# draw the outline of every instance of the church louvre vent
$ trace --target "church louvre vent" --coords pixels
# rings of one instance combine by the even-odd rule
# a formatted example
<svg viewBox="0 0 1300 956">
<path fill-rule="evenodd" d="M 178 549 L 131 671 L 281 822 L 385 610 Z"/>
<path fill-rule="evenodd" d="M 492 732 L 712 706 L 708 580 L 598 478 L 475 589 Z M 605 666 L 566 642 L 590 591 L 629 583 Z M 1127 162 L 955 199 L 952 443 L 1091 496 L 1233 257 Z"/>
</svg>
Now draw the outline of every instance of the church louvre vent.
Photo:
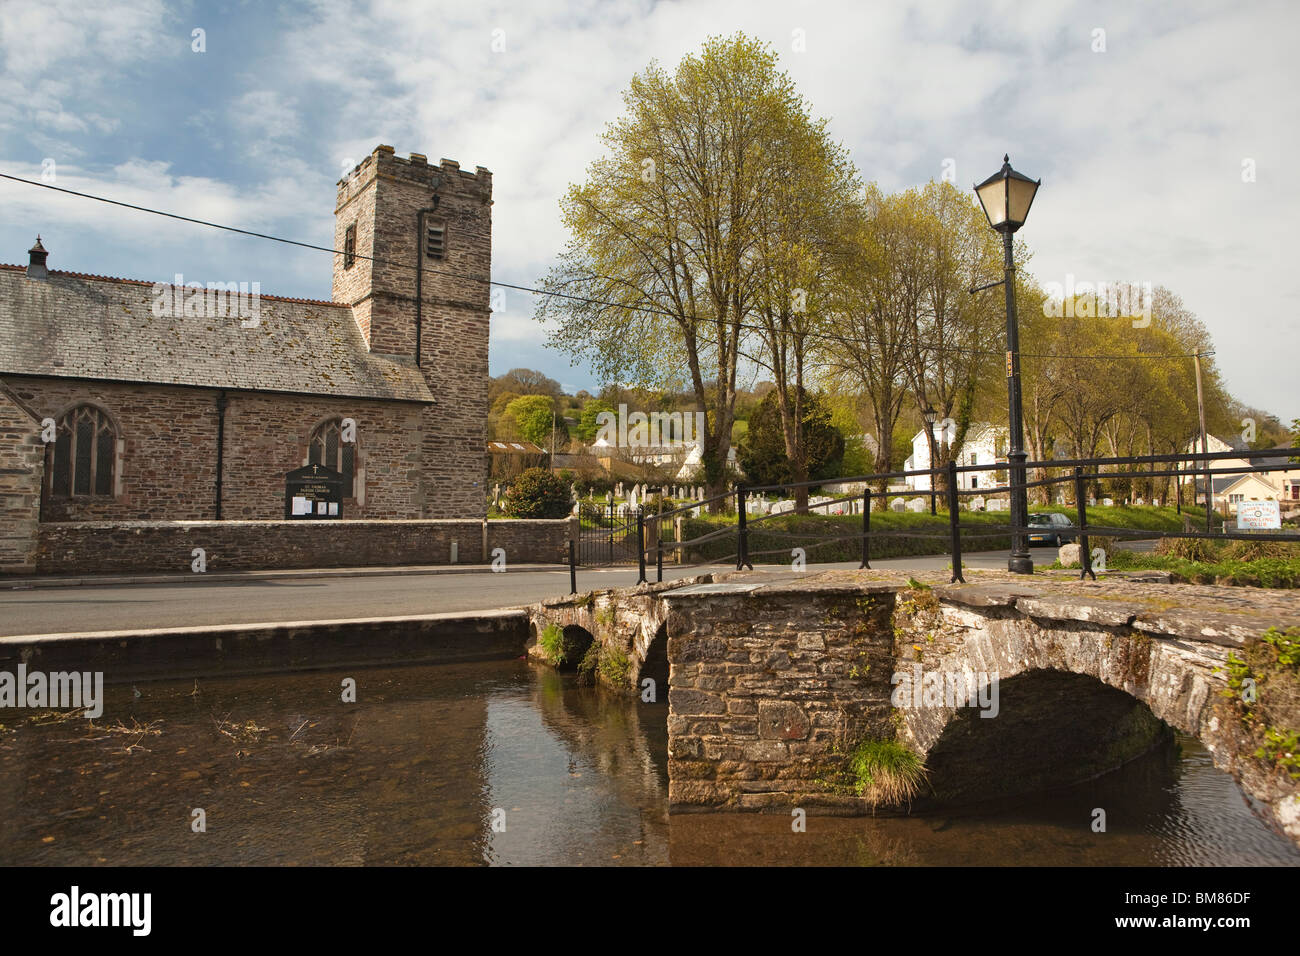
<svg viewBox="0 0 1300 956">
<path fill-rule="evenodd" d="M 445 224 L 429 224 L 426 231 L 426 254 L 428 258 L 442 260 L 445 256 Z"/>
</svg>

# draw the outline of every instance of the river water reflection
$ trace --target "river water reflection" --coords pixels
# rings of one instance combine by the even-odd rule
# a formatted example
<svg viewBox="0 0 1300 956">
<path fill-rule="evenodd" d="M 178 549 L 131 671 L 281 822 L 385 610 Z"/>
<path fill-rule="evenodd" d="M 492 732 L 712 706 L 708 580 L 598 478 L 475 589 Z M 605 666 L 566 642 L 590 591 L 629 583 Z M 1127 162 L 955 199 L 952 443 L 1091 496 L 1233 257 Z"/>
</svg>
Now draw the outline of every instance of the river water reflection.
<svg viewBox="0 0 1300 956">
<path fill-rule="evenodd" d="M 108 688 L 104 717 L 97 721 L 10 710 L 0 712 L 0 864 L 55 865 L 345 864 L 642 865 L 688 864 L 875 865 L 886 864 L 1297 865 L 1300 852 L 1253 817 L 1239 788 L 1194 740 L 1185 737 L 1097 781 L 1057 793 L 956 811 L 904 817 L 808 818 L 806 833 L 792 833 L 789 816 L 666 813 L 666 704 L 626 701 L 521 661 L 487 663 L 164 683 Z M 357 681 L 357 703 L 340 701 L 345 676 Z M 1107 832 L 1091 832 L 1092 809 L 1107 811 Z M 195 810 L 202 810 L 207 832 L 194 832 Z"/>
</svg>

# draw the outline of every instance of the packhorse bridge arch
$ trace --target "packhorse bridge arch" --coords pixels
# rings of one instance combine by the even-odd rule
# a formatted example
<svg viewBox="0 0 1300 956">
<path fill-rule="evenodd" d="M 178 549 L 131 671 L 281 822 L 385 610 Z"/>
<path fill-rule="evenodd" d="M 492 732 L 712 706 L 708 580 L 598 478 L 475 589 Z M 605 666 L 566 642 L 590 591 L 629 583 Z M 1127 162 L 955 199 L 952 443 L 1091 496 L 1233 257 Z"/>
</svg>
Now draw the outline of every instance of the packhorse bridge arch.
<svg viewBox="0 0 1300 956">
<path fill-rule="evenodd" d="M 666 704 L 661 680 L 651 676 L 660 654 L 668 664 L 669 803 L 672 811 L 758 811 L 857 814 L 940 801 L 975 799 L 1077 782 L 1110 771 L 1146 751 L 1174 728 L 1201 740 L 1219 768 L 1235 776 L 1269 822 L 1300 845 L 1300 796 L 1286 770 L 1254 755 L 1259 743 L 1245 728 L 1228 690 L 1227 659 L 1270 628 L 1300 625 L 1300 608 L 1258 589 L 1106 582 L 1011 581 L 994 574 L 964 585 L 912 586 L 877 572 L 833 572 L 816 575 L 762 572 L 705 575 L 670 583 L 588 593 L 532 606 L 530 655 L 546 661 L 539 636 L 550 626 L 590 636 L 596 654 L 617 664 L 599 671 L 602 681 Z M 865 747 L 923 762 L 925 783 L 904 795 L 854 773 L 854 757 Z"/>
</svg>

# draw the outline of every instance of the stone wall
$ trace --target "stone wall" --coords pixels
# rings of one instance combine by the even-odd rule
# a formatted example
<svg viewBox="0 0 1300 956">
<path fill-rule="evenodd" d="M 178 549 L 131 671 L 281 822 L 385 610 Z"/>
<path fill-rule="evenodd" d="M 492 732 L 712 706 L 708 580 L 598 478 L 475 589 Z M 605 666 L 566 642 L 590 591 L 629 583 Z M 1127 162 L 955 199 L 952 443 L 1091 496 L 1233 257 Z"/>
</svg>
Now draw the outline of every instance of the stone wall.
<svg viewBox="0 0 1300 956">
<path fill-rule="evenodd" d="M 808 589 L 768 587 L 761 594 L 724 592 L 715 585 L 666 592 L 670 665 L 669 766 L 671 808 L 676 811 L 718 809 L 756 810 L 814 806 L 825 812 L 862 812 L 862 799 L 828 788 L 826 780 L 842 770 L 847 752 L 861 737 L 892 738 L 889 677 L 893 669 L 893 638 L 890 623 L 895 594 L 890 587 Z"/>
<path fill-rule="evenodd" d="M 495 548 L 504 548 L 507 565 L 529 563 L 557 564 L 567 562 L 568 544 L 573 527 L 573 520 L 508 520 L 314 521 L 76 522 L 43 524 L 39 526 L 36 571 L 45 574 L 79 574 L 191 572 L 193 548 L 204 548 L 207 572 L 316 568 L 450 564 L 451 542 L 457 542 L 458 564 L 488 563 Z"/>
<path fill-rule="evenodd" d="M 40 418 L 16 396 L 0 385 L 0 573 L 30 571 L 35 567 L 36 547 L 36 530 L 39 520 L 40 499 L 44 470 L 44 446 L 40 439 Z"/>
</svg>

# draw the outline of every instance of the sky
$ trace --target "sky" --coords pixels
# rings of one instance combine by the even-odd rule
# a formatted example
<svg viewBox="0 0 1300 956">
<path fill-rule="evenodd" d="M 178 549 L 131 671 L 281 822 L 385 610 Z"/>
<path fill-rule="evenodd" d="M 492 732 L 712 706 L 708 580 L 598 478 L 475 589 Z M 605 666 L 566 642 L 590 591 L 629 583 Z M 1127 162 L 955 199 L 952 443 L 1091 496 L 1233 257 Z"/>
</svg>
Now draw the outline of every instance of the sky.
<svg viewBox="0 0 1300 956">
<path fill-rule="evenodd" d="M 771 43 L 785 69 L 867 180 L 894 191 L 948 175 L 963 189 L 997 171 L 1006 152 L 1017 169 L 1043 182 L 1021 237 L 1033 252 L 1029 267 L 1040 282 L 1122 280 L 1170 287 L 1208 327 L 1229 388 L 1240 400 L 1289 420 L 1300 417 L 1300 333 L 1291 310 L 1295 277 L 1287 237 L 1300 221 L 1294 166 L 1300 157 L 1300 68 L 1292 48 L 1300 18 L 1295 2 L 1172 3 L 830 2 L 417 2 L 168 3 L 0 0 L 0 172 L 318 245 L 332 244 L 335 182 L 379 143 L 494 172 L 493 279 L 525 286 L 537 284 L 566 242 L 558 200 L 601 153 L 600 132 L 621 113 L 621 92 L 653 59 L 670 68 L 712 36 L 745 33 Z M 55 269 L 151 280 L 260 281 L 263 294 L 329 299 L 330 255 L 194 226 L 0 179 L 0 262 L 21 264 L 39 231 Z M 531 295 L 509 290 L 492 319 L 491 372 L 523 366 L 541 369 L 572 390 L 598 387 L 589 370 L 549 347 Z"/>
</svg>

